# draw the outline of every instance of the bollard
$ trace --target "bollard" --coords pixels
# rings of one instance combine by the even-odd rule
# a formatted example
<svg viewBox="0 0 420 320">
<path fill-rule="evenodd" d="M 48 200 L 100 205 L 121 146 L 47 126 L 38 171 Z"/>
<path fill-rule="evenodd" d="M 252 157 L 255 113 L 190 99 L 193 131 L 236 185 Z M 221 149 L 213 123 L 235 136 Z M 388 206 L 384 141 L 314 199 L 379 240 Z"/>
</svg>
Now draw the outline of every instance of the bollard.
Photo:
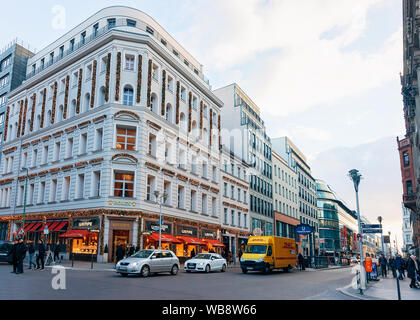
<svg viewBox="0 0 420 320">
<path fill-rule="evenodd" d="M 91 257 L 91 269 L 93 269 L 93 252 L 92 250 Z"/>
<path fill-rule="evenodd" d="M 396 280 L 397 278 L 397 288 L 398 296 L 398 300 L 402 300 L 401 297 L 400 286 L 399 279 L 397 276 Z"/>
<path fill-rule="evenodd" d="M 70 254 L 72 255 L 72 269 L 74 266 L 74 253 Z"/>
</svg>

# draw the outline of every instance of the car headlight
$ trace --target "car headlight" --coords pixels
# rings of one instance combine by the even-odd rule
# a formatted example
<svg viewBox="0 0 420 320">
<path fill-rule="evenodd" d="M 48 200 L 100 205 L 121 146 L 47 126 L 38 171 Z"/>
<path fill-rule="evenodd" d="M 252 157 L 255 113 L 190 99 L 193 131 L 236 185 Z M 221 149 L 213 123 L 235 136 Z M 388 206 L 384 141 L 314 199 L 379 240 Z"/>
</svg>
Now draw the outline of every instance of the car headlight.
<svg viewBox="0 0 420 320">
<path fill-rule="evenodd" d="M 130 266 L 135 267 L 139 267 L 140 263 L 141 262 L 133 262 L 135 263 L 131 263 Z"/>
<path fill-rule="evenodd" d="M 204 262 L 200 262 L 199 264 L 200 266 L 204 265 Z"/>
<path fill-rule="evenodd" d="M 263 257 L 259 259 L 258 258 L 257 262 L 263 262 L 264 261 L 264 257 Z"/>
</svg>

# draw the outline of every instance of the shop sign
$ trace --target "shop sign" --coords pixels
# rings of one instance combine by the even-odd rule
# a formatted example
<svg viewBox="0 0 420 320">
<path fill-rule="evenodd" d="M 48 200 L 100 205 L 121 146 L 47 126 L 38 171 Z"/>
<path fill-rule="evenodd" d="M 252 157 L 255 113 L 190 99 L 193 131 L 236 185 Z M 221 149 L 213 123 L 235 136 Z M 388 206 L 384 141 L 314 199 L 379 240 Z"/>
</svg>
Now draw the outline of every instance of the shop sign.
<svg viewBox="0 0 420 320">
<path fill-rule="evenodd" d="M 146 221 L 146 231 L 150 231 L 159 232 L 159 222 L 157 221 Z M 162 224 L 162 232 L 168 234 L 172 234 L 172 230 L 171 225 L 166 224 Z"/>
<path fill-rule="evenodd" d="M 313 231 L 312 227 L 308 225 L 300 224 L 302 225 L 297 226 L 296 230 L 296 234 L 297 233 L 301 235 L 307 235 L 312 233 Z"/>
<path fill-rule="evenodd" d="M 197 237 L 197 235 L 198 233 L 196 228 L 180 226 L 178 228 L 178 235 L 184 236 Z"/>
<path fill-rule="evenodd" d="M 112 221 L 111 224 L 112 229 L 115 229 L 128 230 L 132 229 L 132 225 L 131 223 L 117 222 Z"/>
<path fill-rule="evenodd" d="M 217 235 L 216 231 L 204 230 L 202 230 L 202 238 L 209 239 L 215 239 L 215 240 L 217 239 Z"/>
<path fill-rule="evenodd" d="M 99 218 L 94 218 L 90 219 L 75 219 L 73 223 L 73 229 L 99 229 Z"/>
<path fill-rule="evenodd" d="M 111 200 L 109 201 L 109 205 L 121 206 L 130 207 L 134 207 L 136 206 L 136 202 L 125 201 Z"/>
</svg>

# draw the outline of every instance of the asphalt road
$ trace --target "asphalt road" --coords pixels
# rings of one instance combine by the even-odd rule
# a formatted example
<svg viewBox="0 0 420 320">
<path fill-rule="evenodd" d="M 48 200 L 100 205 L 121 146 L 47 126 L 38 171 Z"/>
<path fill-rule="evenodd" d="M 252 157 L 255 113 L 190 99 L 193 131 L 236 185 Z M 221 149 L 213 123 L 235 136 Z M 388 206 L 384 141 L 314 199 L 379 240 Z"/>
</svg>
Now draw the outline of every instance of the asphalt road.
<svg viewBox="0 0 420 320">
<path fill-rule="evenodd" d="M 130 277 L 124 278 L 114 272 L 98 271 L 82 271 L 66 270 L 66 290 L 53 290 L 52 281 L 56 274 L 52 274 L 50 267 L 42 271 L 25 270 L 24 274 L 17 275 L 10 273 L 11 267 L 7 265 L 0 265 L 0 300 L 13 300 L 17 299 L 34 300 L 138 300 L 309 300 L 352 300 L 336 290 L 349 284 L 353 276 L 350 268 L 307 272 L 292 271 L 287 274 L 281 271 L 266 275 L 258 273 L 241 274 L 240 269 L 230 269 L 225 273 L 195 274 L 197 273 L 188 274 L 181 270 L 177 276 L 165 275 L 155 275 L 148 278 Z"/>
</svg>

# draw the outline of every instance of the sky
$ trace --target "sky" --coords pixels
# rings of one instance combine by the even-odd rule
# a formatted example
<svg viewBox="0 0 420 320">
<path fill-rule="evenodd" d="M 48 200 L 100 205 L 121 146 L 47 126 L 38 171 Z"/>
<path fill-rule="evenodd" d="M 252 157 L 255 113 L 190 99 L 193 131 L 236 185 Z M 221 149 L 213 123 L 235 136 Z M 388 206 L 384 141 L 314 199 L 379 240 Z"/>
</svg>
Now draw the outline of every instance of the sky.
<svg viewBox="0 0 420 320">
<path fill-rule="evenodd" d="M 150 15 L 204 66 L 204 71 L 214 90 L 236 81 L 260 108 L 270 137 L 289 136 L 307 157 L 314 177 L 325 181 L 355 210 L 354 190 L 346 172 L 354 168 L 359 169 L 364 177 L 360 187 L 361 213 L 374 223 L 379 215 L 383 217 L 384 232 L 391 231 L 391 238 L 397 235 L 398 244 L 402 245 L 402 188 L 396 137 L 405 135 L 399 74 L 402 70 L 402 9 L 400 0 L 199 0 L 109 1 L 105 0 L 73 1 L 45 0 L 38 2 L 22 0 L 18 8 L 12 1 L 2 4 L 2 12 L 9 12 L 0 21 L 0 48 L 17 37 L 34 48 L 41 49 L 102 8 L 113 5 L 125 5 L 139 9 Z"/>
</svg>

